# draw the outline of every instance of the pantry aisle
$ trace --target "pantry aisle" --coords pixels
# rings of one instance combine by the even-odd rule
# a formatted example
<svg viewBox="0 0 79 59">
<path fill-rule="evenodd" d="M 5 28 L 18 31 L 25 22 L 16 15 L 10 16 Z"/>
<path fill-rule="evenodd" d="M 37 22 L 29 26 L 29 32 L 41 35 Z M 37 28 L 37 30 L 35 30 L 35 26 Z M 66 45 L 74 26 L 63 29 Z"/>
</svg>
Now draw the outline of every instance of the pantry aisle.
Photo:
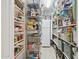
<svg viewBox="0 0 79 59">
<path fill-rule="evenodd" d="M 75 56 L 78 56 L 76 55 L 77 49 L 77 36 L 75 34 L 77 33 L 76 28 L 77 24 L 76 23 L 76 10 L 75 5 L 76 7 L 76 1 L 74 0 L 44 0 L 46 1 L 40 0 L 27 0 L 26 3 L 26 17 L 27 27 L 26 25 L 27 31 L 26 29 L 27 35 L 27 40 L 26 40 L 28 45 L 26 45 L 30 47 L 26 49 L 28 49 L 27 51 L 29 52 L 25 55 L 28 55 L 26 56 L 30 58 L 34 57 L 32 58 L 36 57 L 38 59 L 53 59 L 51 58 L 56 59 L 75 59 Z M 34 38 L 35 37 L 37 38 Z M 37 46 L 39 47 L 36 47 Z M 31 51 L 28 51 L 29 50 Z"/>
<path fill-rule="evenodd" d="M 78 45 L 77 30 L 76 7 L 76 0 L 2 0 L 2 17 L 3 15 L 2 20 L 2 59 L 78 59 Z"/>
</svg>

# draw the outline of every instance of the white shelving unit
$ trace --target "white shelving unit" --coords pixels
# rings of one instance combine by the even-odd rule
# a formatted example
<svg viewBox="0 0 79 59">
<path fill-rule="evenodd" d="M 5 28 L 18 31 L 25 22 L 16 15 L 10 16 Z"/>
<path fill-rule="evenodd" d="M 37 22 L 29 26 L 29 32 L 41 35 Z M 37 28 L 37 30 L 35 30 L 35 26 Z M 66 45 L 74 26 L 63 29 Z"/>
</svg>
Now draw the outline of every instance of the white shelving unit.
<svg viewBox="0 0 79 59">
<path fill-rule="evenodd" d="M 74 52 L 74 51 L 72 51 L 73 46 L 74 48 L 77 48 L 77 45 L 74 45 L 77 44 L 75 40 L 77 40 L 77 38 L 76 38 L 77 36 L 74 35 L 74 33 L 77 34 L 77 30 L 74 30 L 73 28 L 76 28 L 77 24 L 72 22 L 73 21 L 73 16 L 72 15 L 73 15 L 72 9 L 73 9 L 74 6 L 72 4 L 70 6 L 68 6 L 67 11 L 68 11 L 68 14 L 66 16 L 63 16 L 61 15 L 60 11 L 62 11 L 63 9 L 67 7 L 64 7 L 64 4 L 62 5 L 62 4 L 65 0 L 61 0 L 61 1 L 57 0 L 57 2 L 59 2 L 59 3 L 57 3 L 57 6 L 55 8 L 58 8 L 55 10 L 55 12 L 59 12 L 54 14 L 52 21 L 53 22 L 52 29 L 53 29 L 52 31 L 54 32 L 52 32 L 53 36 L 55 36 L 57 38 L 53 39 L 53 41 L 61 51 L 65 54 L 66 54 L 67 57 L 68 57 L 68 59 L 73 59 L 74 58 L 74 56 L 72 52 Z M 68 35 L 69 35 L 68 29 L 70 27 L 72 28 L 72 32 L 73 34 L 72 34 L 72 37 L 70 38 L 70 40 L 68 40 L 69 38 L 68 38 Z M 69 2 L 65 2 L 65 4 L 69 3 Z M 70 19 L 70 16 L 72 16 L 72 19 Z M 63 7 L 59 9 L 59 7 Z M 75 21 L 76 22 L 76 19 L 74 19 Z M 72 21 L 69 21 L 69 20 L 72 20 Z M 66 47 L 68 50 L 66 50 Z M 60 21 L 60 24 L 59 21 Z M 59 11 L 59 10 L 61 10 Z M 65 14 L 63 13 L 63 14 Z M 62 17 L 64 17 L 62 18 Z M 62 20 L 60 21 L 60 20 Z M 65 21 L 65 20 L 67 20 Z M 61 22 L 62 21 L 62 23 Z M 67 22 L 69 22 L 67 23 Z M 62 43 L 60 44 L 60 43 Z M 70 0 L 69 1 L 70 1 Z M 60 6 L 61 5 L 61 6 Z M 58 9 L 59 9 L 59 10 Z M 74 15 L 75 16 L 75 15 Z M 64 29 L 64 30 L 63 30 Z M 75 43 L 75 44 L 74 44 Z"/>
<path fill-rule="evenodd" d="M 40 49 L 39 51 L 40 47 L 40 24 L 38 23 L 42 22 L 40 20 L 40 14 L 39 10 L 40 12 L 39 4 L 37 3 L 32 2 L 34 1 L 38 1 L 36 0 L 27 0 L 26 3 L 27 3 L 26 6 L 27 7 L 26 16 L 25 16 L 27 20 L 26 21 L 26 29 L 27 41 L 26 39 L 27 44 L 25 45 L 27 45 L 27 49 L 26 53 L 27 55 L 26 59 L 31 59 L 33 56 L 36 58 L 38 58 L 38 56 L 35 56 L 33 55 L 37 54 L 35 55 L 39 55 Z M 31 46 L 33 47 L 30 47 Z"/>
<path fill-rule="evenodd" d="M 20 54 L 22 54 L 23 51 L 25 53 L 24 51 L 25 51 L 25 10 L 24 9 L 25 9 L 25 6 L 24 5 L 25 2 L 22 2 L 22 0 L 14 0 L 15 3 L 14 3 L 14 14 L 15 14 L 14 19 L 15 21 L 14 21 L 14 25 L 15 26 L 14 29 L 16 30 L 14 31 L 14 35 L 16 35 L 14 36 L 15 38 L 14 41 L 16 41 L 16 42 L 14 42 L 14 53 L 15 55 L 14 55 L 14 59 L 18 59 L 19 54 L 21 56 Z M 16 32 L 15 31 L 16 31 Z M 16 37 L 15 36 L 16 36 Z"/>
</svg>

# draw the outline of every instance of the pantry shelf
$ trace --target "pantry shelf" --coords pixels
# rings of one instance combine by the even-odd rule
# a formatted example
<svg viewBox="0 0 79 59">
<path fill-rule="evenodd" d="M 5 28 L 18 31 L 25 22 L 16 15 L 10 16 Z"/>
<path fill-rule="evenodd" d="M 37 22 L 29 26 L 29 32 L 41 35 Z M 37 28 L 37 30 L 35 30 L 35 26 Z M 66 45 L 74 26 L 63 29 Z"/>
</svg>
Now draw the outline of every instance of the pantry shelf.
<svg viewBox="0 0 79 59">
<path fill-rule="evenodd" d="M 15 18 L 14 17 L 15 21 L 19 22 L 23 22 L 25 21 L 16 17 Z"/>
<path fill-rule="evenodd" d="M 24 2 L 21 0 L 15 0 L 16 2 L 22 6 L 24 5 Z"/>
<path fill-rule="evenodd" d="M 26 32 L 30 34 L 37 33 L 39 32 L 37 30 L 33 31 L 28 31 Z"/>
<path fill-rule="evenodd" d="M 24 34 L 24 32 L 15 32 L 16 36 L 18 34 Z"/>
<path fill-rule="evenodd" d="M 58 48 L 56 43 L 52 40 L 51 40 L 53 43 L 52 47 L 53 45 L 57 48 L 54 48 L 59 52 L 63 54 L 67 59 L 69 59 L 69 57 L 65 54 L 67 53 L 63 52 L 60 48 Z"/>
<path fill-rule="evenodd" d="M 15 45 L 20 43 L 24 41 L 23 39 L 14 43 Z"/>
<path fill-rule="evenodd" d="M 15 8 L 19 9 L 18 10 L 24 14 L 23 10 L 22 10 L 16 5 L 15 4 Z"/>
<path fill-rule="evenodd" d="M 24 10 L 24 2 L 23 4 L 22 0 L 15 0 L 14 7 L 14 52 L 15 56 L 14 54 L 14 59 L 18 59 L 16 58 L 21 56 L 19 55 L 22 54 L 24 50 L 25 46 L 24 48 L 25 41 L 24 37 L 25 31 L 24 33 L 25 28 L 24 30 L 25 26 L 24 28 L 25 21 L 24 16 L 25 15 Z M 19 51 L 16 51 L 17 50 Z"/>
<path fill-rule="evenodd" d="M 15 20 L 15 22 L 21 24 L 25 22 L 23 21 L 19 21 Z"/>
<path fill-rule="evenodd" d="M 24 45 L 24 39 L 23 41 L 17 44 L 14 44 L 14 48 L 18 47 L 20 45 Z"/>
<path fill-rule="evenodd" d="M 15 4 L 15 9 L 17 9 L 19 13 L 22 13 L 20 14 L 24 15 L 24 12 L 16 5 Z"/>
<path fill-rule="evenodd" d="M 15 57 L 15 59 L 24 51 L 24 47 Z"/>
<path fill-rule="evenodd" d="M 74 47 L 75 47 L 77 46 L 72 43 L 67 41 L 60 37 L 59 38 L 56 34 L 52 34 L 54 35 L 60 40 Z"/>
<path fill-rule="evenodd" d="M 60 26 L 58 27 L 60 28 L 71 27 L 76 26 L 76 24 L 70 24 L 72 25 Z"/>
<path fill-rule="evenodd" d="M 57 46 L 59 44 L 54 40 L 56 39 L 52 40 Z"/>
</svg>

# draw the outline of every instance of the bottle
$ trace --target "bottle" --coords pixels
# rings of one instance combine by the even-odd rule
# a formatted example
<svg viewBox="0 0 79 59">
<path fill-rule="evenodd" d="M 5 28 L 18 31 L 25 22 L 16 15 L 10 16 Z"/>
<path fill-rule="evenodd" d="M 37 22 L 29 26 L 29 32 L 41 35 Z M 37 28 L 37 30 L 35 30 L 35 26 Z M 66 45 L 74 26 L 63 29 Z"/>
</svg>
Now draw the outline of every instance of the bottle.
<svg viewBox="0 0 79 59">
<path fill-rule="evenodd" d="M 30 58 L 32 59 L 36 59 L 34 56 L 34 55 Z"/>
<path fill-rule="evenodd" d="M 67 30 L 67 38 L 69 42 L 72 42 L 72 27 L 68 27 Z"/>
</svg>

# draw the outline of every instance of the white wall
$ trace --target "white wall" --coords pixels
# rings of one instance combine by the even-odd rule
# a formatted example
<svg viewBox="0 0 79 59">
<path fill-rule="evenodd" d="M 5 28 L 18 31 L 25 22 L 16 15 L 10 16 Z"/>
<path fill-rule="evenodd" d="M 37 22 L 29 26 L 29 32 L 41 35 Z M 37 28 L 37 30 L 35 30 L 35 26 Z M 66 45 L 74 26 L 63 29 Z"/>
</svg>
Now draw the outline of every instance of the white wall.
<svg viewBox="0 0 79 59">
<path fill-rule="evenodd" d="M 14 53 L 12 52 L 13 51 L 13 46 L 11 46 L 13 44 L 13 34 L 12 34 L 13 28 L 14 28 L 12 25 L 14 24 L 12 23 L 12 19 L 11 19 L 13 16 L 12 17 L 13 13 L 12 12 L 13 10 L 10 11 L 10 6 L 12 6 L 13 0 L 11 1 L 11 0 L 2 0 L 2 4 L 1 7 L 2 7 L 2 11 L 1 11 L 2 13 L 1 13 L 2 15 L 1 16 L 2 18 L 1 24 L 2 26 L 1 26 L 1 34 L 2 34 L 1 43 L 2 44 L 2 47 L 1 47 L 1 53 L 3 54 L 1 56 L 2 56 L 2 59 L 12 59 L 13 56 L 12 54 Z M 12 2 L 11 5 L 9 5 L 10 2 Z M 10 12 L 12 13 L 11 15 Z M 11 8 L 12 9 L 12 7 Z M 10 56 L 12 56 L 10 57 Z M 11 24 L 12 24 L 12 25 Z M 11 27 L 11 28 L 10 28 Z"/>
</svg>

